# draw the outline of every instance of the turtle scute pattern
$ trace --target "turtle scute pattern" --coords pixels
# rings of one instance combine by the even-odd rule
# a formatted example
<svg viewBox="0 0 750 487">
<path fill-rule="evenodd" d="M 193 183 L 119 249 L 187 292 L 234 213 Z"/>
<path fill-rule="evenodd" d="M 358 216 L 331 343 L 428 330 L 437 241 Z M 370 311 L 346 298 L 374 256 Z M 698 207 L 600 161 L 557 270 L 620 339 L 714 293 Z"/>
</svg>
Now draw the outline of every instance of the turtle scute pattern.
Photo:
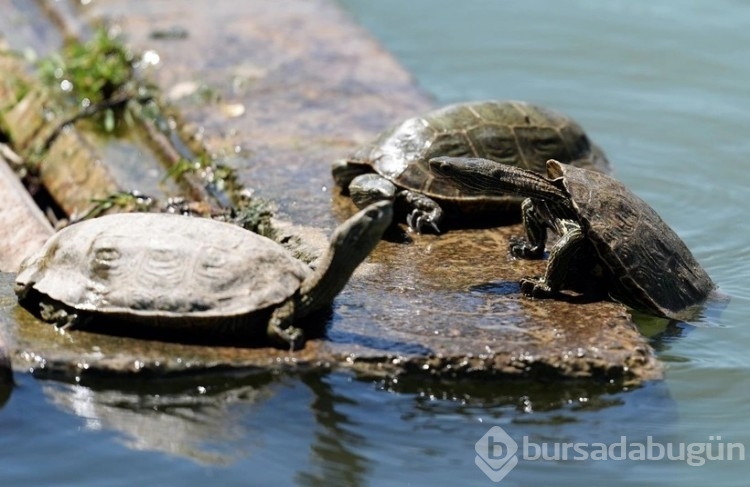
<svg viewBox="0 0 750 487">
<path fill-rule="evenodd" d="M 382 134 L 371 144 L 360 149 L 352 159 L 372 162 L 377 171 L 392 180 L 399 178 L 401 183 L 419 186 L 419 182 L 428 174 L 427 163 L 431 158 L 440 156 L 459 157 L 482 157 L 506 164 L 545 173 L 545 160 L 555 159 L 606 171 L 608 167 L 604 159 L 596 160 L 592 157 L 592 145 L 584 131 L 577 123 L 560 113 L 521 101 L 485 101 L 451 105 L 422 116 L 409 119 Z"/>
<path fill-rule="evenodd" d="M 612 293 L 621 300 L 639 303 L 642 309 L 651 309 L 667 315 L 672 314 L 670 310 L 681 311 L 694 303 L 703 301 L 715 285 L 684 243 L 649 205 L 616 180 L 590 171 L 583 171 L 559 165 L 564 177 L 564 183 L 578 212 L 581 224 L 600 257 L 600 261 L 606 264 L 617 285 Z"/>
<path fill-rule="evenodd" d="M 165 215 L 123 215 L 120 223 L 116 216 L 100 221 L 92 220 L 83 225 L 73 225 L 55 235 L 45 247 L 43 259 L 49 264 L 42 267 L 27 265 L 26 272 L 39 272 L 39 279 L 20 274 L 17 282 L 35 282 L 36 290 L 77 309 L 107 313 L 124 312 L 148 315 L 212 314 L 229 316 L 267 307 L 281 302 L 297 290 L 310 271 L 308 267 L 280 249 L 274 242 L 241 229 L 207 219 L 170 218 Z M 149 231 L 155 226 L 159 226 L 159 232 Z M 210 243 L 206 243 L 206 235 L 211 235 Z"/>
<path fill-rule="evenodd" d="M 425 230 L 440 233 L 443 222 L 447 220 L 447 226 L 487 226 L 509 221 L 522 200 L 509 194 L 492 194 L 473 191 L 471 187 L 461 187 L 449 178 L 436 178 L 429 169 L 429 161 L 435 157 L 480 158 L 544 174 L 546 160 L 553 159 L 607 173 L 611 169 L 603 151 L 591 142 L 581 126 L 563 114 L 521 101 L 503 101 L 489 100 L 454 104 L 405 120 L 383 132 L 370 143 L 362 147 L 350 158 L 333 162 L 332 176 L 344 195 L 349 195 L 359 209 L 378 200 L 392 200 L 411 229 L 419 233 Z"/>
</svg>

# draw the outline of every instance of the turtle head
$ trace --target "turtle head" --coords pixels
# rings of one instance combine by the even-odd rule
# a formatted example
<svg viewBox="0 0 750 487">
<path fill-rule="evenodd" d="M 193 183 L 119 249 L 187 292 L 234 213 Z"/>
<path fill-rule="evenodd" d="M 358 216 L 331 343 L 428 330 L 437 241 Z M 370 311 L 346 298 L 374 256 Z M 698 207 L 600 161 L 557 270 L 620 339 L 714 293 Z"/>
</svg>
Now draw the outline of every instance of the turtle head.
<svg viewBox="0 0 750 487">
<path fill-rule="evenodd" d="M 562 189 L 557 187 L 551 180 L 533 171 L 511 166 L 486 159 L 476 158 L 437 157 L 429 161 L 430 171 L 438 177 L 449 180 L 467 194 L 478 194 L 490 197 L 513 194 L 525 197 L 536 198 L 553 201 L 566 201 L 569 197 Z M 559 162 L 551 160 L 548 164 L 548 168 Z"/>
<path fill-rule="evenodd" d="M 390 226 L 393 216 L 393 203 L 389 201 L 380 201 L 364 208 L 336 228 L 331 238 L 330 250 L 334 255 L 334 264 L 340 266 L 347 266 L 346 262 L 351 263 L 351 273 L 361 261 L 365 259 L 378 243 L 386 229 Z"/>
<path fill-rule="evenodd" d="M 393 216 L 393 203 L 389 201 L 380 201 L 366 207 L 351 217 L 333 231 L 328 252 L 321 260 L 317 269 L 301 286 L 301 296 L 308 308 L 308 312 L 328 305 L 343 288 L 357 267 L 371 252 L 380 240 L 386 229 L 390 226 Z"/>
<path fill-rule="evenodd" d="M 431 172 L 440 178 L 449 180 L 457 186 L 464 192 L 470 194 L 488 194 L 492 193 L 496 177 L 493 170 L 500 164 L 490 160 L 478 158 L 446 157 L 437 157 L 429 160 L 429 167 Z"/>
</svg>

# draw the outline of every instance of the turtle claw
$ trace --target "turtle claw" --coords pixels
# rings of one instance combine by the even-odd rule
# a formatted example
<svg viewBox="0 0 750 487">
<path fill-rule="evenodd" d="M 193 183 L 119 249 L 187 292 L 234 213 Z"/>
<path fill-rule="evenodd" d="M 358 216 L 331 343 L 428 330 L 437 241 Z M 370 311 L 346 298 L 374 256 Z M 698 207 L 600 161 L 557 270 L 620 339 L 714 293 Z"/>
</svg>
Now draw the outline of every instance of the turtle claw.
<svg viewBox="0 0 750 487">
<path fill-rule="evenodd" d="M 544 246 L 532 246 L 524 239 L 520 237 L 511 237 L 509 248 L 511 254 L 515 257 L 527 259 L 541 259 L 544 254 Z"/>
<path fill-rule="evenodd" d="M 280 348 L 288 348 L 290 353 L 303 348 L 305 341 L 304 333 L 301 329 L 293 326 L 284 326 L 274 323 L 270 323 L 268 330 L 269 337 L 274 344 Z"/>
<path fill-rule="evenodd" d="M 557 293 L 553 291 L 543 278 L 533 278 L 525 277 L 520 280 L 521 291 L 523 295 L 534 298 L 549 298 L 555 296 Z"/>
<path fill-rule="evenodd" d="M 433 220 L 433 215 L 418 209 L 414 209 L 407 217 L 407 223 L 409 228 L 421 234 L 427 225 L 435 232 L 439 234 L 440 231 L 437 225 Z"/>
<path fill-rule="evenodd" d="M 56 304 L 48 302 L 42 301 L 39 304 L 39 315 L 43 320 L 55 325 L 58 330 L 62 331 L 66 331 L 77 328 L 84 320 L 80 319 L 77 313 L 70 312 Z"/>
<path fill-rule="evenodd" d="M 437 225 L 442 220 L 443 214 L 442 210 L 436 202 L 423 194 L 408 190 L 404 190 L 398 195 L 403 203 L 405 208 L 411 209 L 406 219 L 409 228 L 419 233 L 423 233 L 423 229 L 430 228 L 436 233 L 441 233 Z"/>
</svg>

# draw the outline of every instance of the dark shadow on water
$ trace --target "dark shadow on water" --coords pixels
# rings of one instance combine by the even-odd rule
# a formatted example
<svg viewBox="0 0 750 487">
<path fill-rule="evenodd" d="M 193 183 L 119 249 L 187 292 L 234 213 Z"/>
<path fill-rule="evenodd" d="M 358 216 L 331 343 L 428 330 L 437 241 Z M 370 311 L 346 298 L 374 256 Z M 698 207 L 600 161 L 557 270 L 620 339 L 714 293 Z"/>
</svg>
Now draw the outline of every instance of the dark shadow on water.
<svg viewBox="0 0 750 487">
<path fill-rule="evenodd" d="M 521 287 L 518 281 L 493 281 L 476 285 L 470 287 L 468 291 L 500 296 L 509 296 L 517 294 L 522 294 Z M 563 291 L 547 297 L 537 297 L 521 296 L 526 299 L 552 299 L 567 302 L 573 304 L 584 304 L 598 302 L 606 299 L 599 293 L 593 292 L 579 293 L 568 291 Z"/>
<path fill-rule="evenodd" d="M 469 291 L 481 294 L 485 294 L 501 296 L 507 296 L 520 293 L 521 291 L 519 281 L 494 281 L 476 285 L 469 287 Z"/>
</svg>

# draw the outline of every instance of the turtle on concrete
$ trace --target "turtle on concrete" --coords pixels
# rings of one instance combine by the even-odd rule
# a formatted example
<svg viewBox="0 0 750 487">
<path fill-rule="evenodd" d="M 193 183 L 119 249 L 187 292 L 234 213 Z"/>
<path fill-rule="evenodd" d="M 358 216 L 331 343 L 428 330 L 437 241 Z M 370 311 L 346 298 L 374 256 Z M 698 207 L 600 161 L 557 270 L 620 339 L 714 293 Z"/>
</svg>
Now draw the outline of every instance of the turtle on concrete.
<svg viewBox="0 0 750 487">
<path fill-rule="evenodd" d="M 434 179 L 429 171 L 428 160 L 440 156 L 487 158 L 500 163 L 544 173 L 547 159 L 555 158 L 582 167 L 609 173 L 609 163 L 602 150 L 591 142 L 579 124 L 561 113 L 520 101 L 479 101 L 451 105 L 404 121 L 383 132 L 371 143 L 361 148 L 350 159 L 334 163 L 332 171 L 335 182 L 361 208 L 375 201 L 387 199 L 396 201 L 398 212 L 407 214 L 406 220 L 410 228 L 419 232 L 428 228 L 438 232 L 444 216 L 459 217 L 462 222 L 474 217 L 495 216 L 517 209 L 521 199 L 507 194 L 478 194 L 466 190 L 445 179 Z"/>
<path fill-rule="evenodd" d="M 524 278 L 520 283 L 524 294 L 539 297 L 552 296 L 585 278 L 597 279 L 612 298 L 634 309 L 657 316 L 673 319 L 686 319 L 692 316 L 717 287 L 680 238 L 649 205 L 613 178 L 597 172 L 568 165 L 552 160 L 547 161 L 547 178 L 534 172 L 479 159 L 441 157 L 430 160 L 430 169 L 441 178 L 447 178 L 466 191 L 484 192 L 490 195 L 511 192 L 527 197 L 522 206 L 522 214 L 527 240 L 513 241 L 510 248 L 512 255 L 525 258 L 543 258 L 548 227 L 559 234 L 561 239 L 551 248 L 545 276 L 537 279 Z"/>
<path fill-rule="evenodd" d="M 275 344 L 296 349 L 304 343 L 304 318 L 314 311 L 327 307 L 344 286 L 355 269 L 377 244 L 392 218 L 392 202 L 379 202 L 365 208 L 340 225 L 333 233 L 329 249 L 314 270 L 294 257 L 276 242 L 231 224 L 209 219 L 168 214 L 134 213 L 108 215 L 72 225 L 52 236 L 41 249 L 25 261 L 16 279 L 15 290 L 21 304 L 45 320 L 61 326 L 117 334 L 165 338 L 172 341 L 244 343 L 266 334 Z"/>
</svg>

